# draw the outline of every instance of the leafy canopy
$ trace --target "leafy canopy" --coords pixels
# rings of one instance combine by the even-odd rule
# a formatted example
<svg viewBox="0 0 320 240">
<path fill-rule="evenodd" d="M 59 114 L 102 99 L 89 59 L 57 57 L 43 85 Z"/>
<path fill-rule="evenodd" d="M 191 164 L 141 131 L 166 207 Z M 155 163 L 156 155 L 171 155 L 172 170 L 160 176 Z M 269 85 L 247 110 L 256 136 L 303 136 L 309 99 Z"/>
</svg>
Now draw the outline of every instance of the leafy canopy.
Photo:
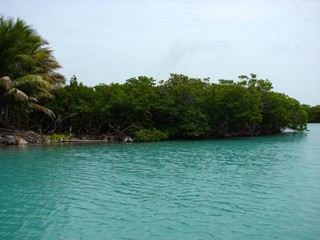
<svg viewBox="0 0 320 240">
<path fill-rule="evenodd" d="M 53 112 L 47 108 L 39 105 L 39 99 L 50 99 L 54 96 L 49 92 L 53 89 L 63 86 L 65 82 L 64 76 L 55 71 L 61 67 L 52 54 L 52 50 L 48 48 L 48 42 L 38 35 L 34 29 L 23 21 L 19 19 L 15 20 L 11 18 L 6 19 L 2 16 L 0 19 L 0 107 L 0 123 L 5 125 L 21 127 L 21 118 L 27 118 L 30 111 L 41 111 L 54 118 Z"/>
</svg>

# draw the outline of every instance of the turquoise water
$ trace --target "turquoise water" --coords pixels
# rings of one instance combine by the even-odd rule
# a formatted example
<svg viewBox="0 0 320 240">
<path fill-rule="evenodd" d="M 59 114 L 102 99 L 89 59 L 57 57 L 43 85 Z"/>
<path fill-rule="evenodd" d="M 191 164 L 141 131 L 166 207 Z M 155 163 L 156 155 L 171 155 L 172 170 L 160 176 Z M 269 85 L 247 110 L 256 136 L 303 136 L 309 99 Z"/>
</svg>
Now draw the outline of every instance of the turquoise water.
<svg viewBox="0 0 320 240">
<path fill-rule="evenodd" d="M 320 239 L 320 125 L 308 125 L 311 132 L 262 137 L 196 141 L 182 141 L 124 144 L 73 144 L 42 146 L 14 147 L 0 147 L 0 239 Z"/>
</svg>

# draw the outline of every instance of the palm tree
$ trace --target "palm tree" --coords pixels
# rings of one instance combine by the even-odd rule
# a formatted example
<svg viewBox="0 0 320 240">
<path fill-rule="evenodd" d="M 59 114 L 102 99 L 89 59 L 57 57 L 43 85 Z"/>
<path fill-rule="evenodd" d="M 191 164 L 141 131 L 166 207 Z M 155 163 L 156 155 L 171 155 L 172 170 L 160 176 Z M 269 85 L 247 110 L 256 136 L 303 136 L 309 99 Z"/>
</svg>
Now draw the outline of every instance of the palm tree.
<svg viewBox="0 0 320 240">
<path fill-rule="evenodd" d="M 13 81 L 7 76 L 0 78 L 0 123 L 4 124 L 8 126 L 14 126 L 21 127 L 21 114 L 26 114 L 34 110 L 43 112 L 50 117 L 53 118 L 55 117 L 54 113 L 51 110 L 40 105 L 38 103 L 37 97 L 52 98 L 54 96 L 50 94 L 49 90 L 52 89 L 52 85 L 42 79 L 37 75 L 26 75 L 26 76 L 16 79 Z"/>
<path fill-rule="evenodd" d="M 28 25 L 23 21 L 18 18 L 15 22 L 12 18 L 6 19 L 0 16 L 0 123 L 7 125 L 20 127 L 21 117 L 31 111 L 35 110 L 39 110 L 44 112 L 51 117 L 54 117 L 53 112 L 37 103 L 39 98 L 53 98 L 49 91 L 56 88 L 63 86 L 65 82 L 64 76 L 55 71 L 61 67 L 52 54 L 52 50 L 47 47 L 48 42 L 41 38 L 32 27 Z"/>
</svg>

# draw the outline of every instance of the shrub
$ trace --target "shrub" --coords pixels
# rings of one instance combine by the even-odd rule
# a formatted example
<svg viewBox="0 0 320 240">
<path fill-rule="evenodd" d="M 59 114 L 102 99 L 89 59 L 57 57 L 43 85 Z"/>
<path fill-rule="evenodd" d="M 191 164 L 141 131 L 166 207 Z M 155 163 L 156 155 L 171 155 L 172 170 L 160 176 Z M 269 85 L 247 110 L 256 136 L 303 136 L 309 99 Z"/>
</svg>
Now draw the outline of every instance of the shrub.
<svg viewBox="0 0 320 240">
<path fill-rule="evenodd" d="M 169 134 L 167 132 L 158 130 L 153 128 L 154 129 L 141 129 L 135 132 L 134 135 L 133 140 L 136 141 L 146 142 L 149 141 L 156 141 L 165 140 L 169 138 Z"/>
<path fill-rule="evenodd" d="M 69 138 L 69 135 L 67 134 L 60 133 L 58 134 L 54 134 L 47 136 L 47 139 L 54 142 L 61 141 L 63 141 Z"/>
</svg>

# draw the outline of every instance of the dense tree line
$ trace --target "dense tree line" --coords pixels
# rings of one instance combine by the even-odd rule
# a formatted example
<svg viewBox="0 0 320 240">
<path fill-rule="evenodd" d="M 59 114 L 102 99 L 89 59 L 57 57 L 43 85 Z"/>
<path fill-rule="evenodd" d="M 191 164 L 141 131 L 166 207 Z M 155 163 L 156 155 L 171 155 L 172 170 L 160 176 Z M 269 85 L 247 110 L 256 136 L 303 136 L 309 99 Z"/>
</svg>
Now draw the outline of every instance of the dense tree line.
<svg viewBox="0 0 320 240">
<path fill-rule="evenodd" d="M 128 135 L 132 136 L 137 140 L 145 141 L 167 139 L 203 138 L 237 136 L 247 136 L 279 133 L 286 128 L 297 130 L 305 130 L 308 112 L 312 119 L 319 120 L 318 107 L 301 106 L 297 100 L 291 98 L 284 94 L 272 91 L 272 85 L 268 80 L 258 79 L 254 73 L 249 76 L 240 75 L 238 81 L 228 80 L 221 80 L 217 83 L 210 83 L 209 79 L 190 78 L 184 75 L 176 74 L 171 74 L 167 81 L 157 81 L 151 77 L 141 76 L 129 79 L 123 84 L 114 83 L 109 85 L 102 84 L 92 87 L 85 86 L 73 77 L 68 85 L 64 85 L 66 79 L 56 71 L 61 67 L 52 54 L 52 50 L 48 46 L 48 42 L 41 38 L 33 28 L 20 19 L 14 20 L 0 17 L 0 128 L 32 129 L 46 134 L 61 133 L 81 137 L 121 136 Z"/>
<path fill-rule="evenodd" d="M 285 129 L 305 130 L 307 120 L 307 113 L 298 101 L 283 94 L 272 91 L 272 84 L 267 80 L 258 79 L 255 74 L 245 75 L 240 76 L 238 81 L 228 80 L 221 80 L 217 83 L 210 83 L 209 79 L 190 78 L 184 75 L 176 74 L 171 74 L 169 80 L 156 82 L 154 78 L 142 76 L 129 79 L 123 84 L 98 85 L 93 87 L 89 87 L 79 83 L 75 77 L 63 88 L 56 89 L 50 92 L 55 96 L 54 100 L 44 103 L 45 107 L 52 110 L 57 116 L 56 121 L 51 121 L 47 118 L 37 121 L 41 129 L 45 130 L 44 126 L 49 126 L 46 131 L 61 132 L 78 136 L 96 137 L 102 135 L 123 134 L 132 135 L 135 139 L 144 141 L 166 139 L 226 137 L 231 136 L 247 136 L 279 133 Z"/>
<path fill-rule="evenodd" d="M 312 106 L 308 105 L 304 105 L 302 106 L 308 114 L 308 121 L 311 123 L 320 123 L 320 105 Z"/>
</svg>

